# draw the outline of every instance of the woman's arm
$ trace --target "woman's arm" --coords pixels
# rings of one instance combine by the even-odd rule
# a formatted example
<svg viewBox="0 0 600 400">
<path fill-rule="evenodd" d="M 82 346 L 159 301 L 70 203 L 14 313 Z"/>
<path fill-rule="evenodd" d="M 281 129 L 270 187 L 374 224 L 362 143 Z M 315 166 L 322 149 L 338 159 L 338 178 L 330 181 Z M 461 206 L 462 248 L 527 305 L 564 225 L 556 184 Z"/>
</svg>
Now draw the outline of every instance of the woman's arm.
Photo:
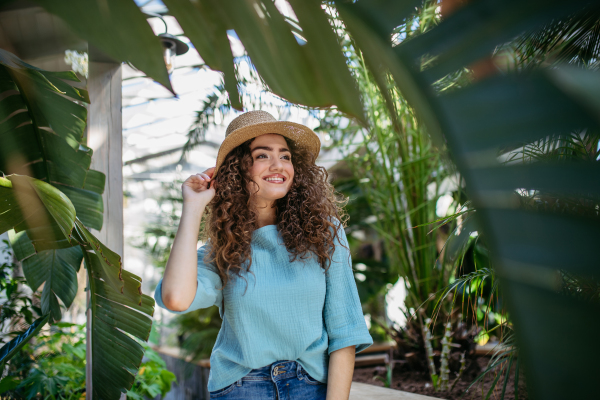
<svg viewBox="0 0 600 400">
<path fill-rule="evenodd" d="M 334 351 L 330 354 L 327 385 L 328 385 L 326 400 L 348 400 L 353 376 L 355 360 L 355 346 L 353 345 Z"/>
<path fill-rule="evenodd" d="M 182 311 L 188 309 L 194 299 L 197 289 L 197 268 L 198 258 L 197 251 L 198 235 L 202 216 L 206 206 L 214 196 L 215 191 L 213 187 L 207 188 L 214 171 L 214 167 L 200 174 L 192 175 L 182 184 L 183 204 L 183 209 L 180 222 L 166 267 L 162 283 L 162 300 L 165 306 L 174 311 Z"/>
</svg>

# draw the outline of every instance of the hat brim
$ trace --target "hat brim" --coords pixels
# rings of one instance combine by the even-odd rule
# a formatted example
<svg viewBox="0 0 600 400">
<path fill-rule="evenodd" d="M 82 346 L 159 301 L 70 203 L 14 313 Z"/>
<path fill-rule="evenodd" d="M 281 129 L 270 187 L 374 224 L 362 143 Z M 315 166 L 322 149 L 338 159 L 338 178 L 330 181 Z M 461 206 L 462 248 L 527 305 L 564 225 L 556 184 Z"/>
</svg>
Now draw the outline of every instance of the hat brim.
<svg viewBox="0 0 600 400">
<path fill-rule="evenodd" d="M 299 146 L 307 149 L 314 156 L 313 161 L 316 159 L 320 151 L 321 144 L 318 135 L 309 128 L 301 124 L 287 121 L 275 121 L 254 124 L 240 128 L 230 133 L 224 140 L 219 148 L 214 176 L 216 176 L 219 169 L 229 152 L 238 146 L 250 139 L 266 134 L 274 133 L 279 134 L 292 140 Z"/>
</svg>

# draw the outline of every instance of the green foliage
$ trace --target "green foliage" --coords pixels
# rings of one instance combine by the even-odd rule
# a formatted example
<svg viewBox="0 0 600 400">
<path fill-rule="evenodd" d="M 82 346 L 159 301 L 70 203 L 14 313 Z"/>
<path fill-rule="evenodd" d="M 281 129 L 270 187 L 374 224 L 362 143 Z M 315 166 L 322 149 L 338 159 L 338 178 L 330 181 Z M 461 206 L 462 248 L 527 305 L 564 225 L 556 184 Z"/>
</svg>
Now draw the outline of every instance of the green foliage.
<svg viewBox="0 0 600 400">
<path fill-rule="evenodd" d="M 80 399 L 85 391 L 85 325 L 78 325 L 70 323 L 59 323 L 52 326 L 50 333 L 44 332 L 38 336 L 24 347 L 23 352 L 25 357 L 29 359 L 25 376 L 20 376 L 20 366 L 13 366 L 2 380 L 12 378 L 20 383 L 12 391 L 3 394 L 16 399 L 58 399 L 73 400 Z"/>
<path fill-rule="evenodd" d="M 600 129 L 600 81 L 597 72 L 559 65 L 526 72 L 515 70 L 497 73 L 439 93 L 438 84 L 480 61 L 486 61 L 498 48 L 519 35 L 555 24 L 557 20 L 582 12 L 592 15 L 599 9 L 598 1 L 487 0 L 470 2 L 427 31 L 408 40 L 393 41 L 394 29 L 403 24 L 412 28 L 411 14 L 420 1 L 377 1 L 335 2 L 344 24 L 359 49 L 388 110 L 390 121 L 405 116 L 424 123 L 438 149 L 447 147 L 466 184 L 467 193 L 477 211 L 475 218 L 487 241 L 496 274 L 513 322 L 533 399 L 593 398 L 597 391 L 593 371 L 600 353 L 581 338 L 593 337 L 600 328 L 598 321 L 588 316 L 599 313 L 598 305 L 563 293 L 558 271 L 587 280 L 597 277 L 598 219 L 584 217 L 571 207 L 563 214 L 524 206 L 515 190 L 542 191 L 557 198 L 584 197 L 595 201 L 600 195 L 596 182 L 599 171 L 596 157 L 591 163 L 543 161 L 522 165 L 507 164 L 497 157 L 508 149 L 515 149 L 557 133 L 562 135 Z M 199 11 L 209 23 L 199 25 L 192 41 L 204 59 L 224 63 L 215 53 L 230 51 L 223 38 L 229 28 L 236 31 L 270 89 L 283 97 L 312 106 L 337 105 L 341 111 L 356 115 L 365 126 L 358 90 L 349 81 L 348 69 L 330 27 L 324 21 L 326 14 L 317 2 L 290 1 L 298 20 L 295 26 L 281 15 L 270 0 L 261 0 L 243 5 L 205 0 L 196 2 L 166 2 L 180 22 Z M 399 91 L 415 113 L 400 114 L 394 105 L 395 93 Z M 68 19 L 79 19 L 73 0 L 55 7 L 70 11 L 59 14 Z M 98 24 L 78 23 L 85 35 L 102 41 L 88 31 L 98 30 Z M 119 12 L 120 2 L 110 1 L 111 9 L 121 22 L 129 13 Z M 129 51 L 144 42 L 133 40 L 115 42 Z M 392 191 L 386 194 L 397 211 L 400 197 Z M 409 272 L 416 265 L 408 256 L 401 267 Z M 404 185 L 406 201 L 419 186 Z M 403 260 L 402 252 L 390 253 L 390 259 Z M 581 32 L 570 28 L 562 32 L 568 37 Z M 429 251 L 425 248 L 414 248 L 420 257 Z M 387 147 L 384 135 L 372 135 Z M 414 215 L 395 212 L 394 218 Z M 163 62 L 154 54 L 155 66 Z M 555 346 L 564 341 L 570 346 Z M 405 169 L 413 167 L 399 163 Z"/>
<path fill-rule="evenodd" d="M 514 60 L 517 68 L 533 68 L 546 65 L 555 65 L 561 63 L 575 64 L 583 67 L 596 69 L 600 68 L 600 11 L 590 3 L 575 12 L 562 18 L 552 21 L 539 29 L 530 30 L 513 42 L 507 47 L 514 53 Z"/>
<path fill-rule="evenodd" d="M 215 343 L 222 324 L 222 320 L 219 314 L 219 310 L 217 306 L 213 306 L 208 308 L 197 310 L 177 316 L 173 319 L 172 324 L 176 327 L 179 340 L 179 344 L 183 353 L 187 356 L 191 356 L 191 361 L 200 361 L 198 360 L 209 358 Z"/>
<path fill-rule="evenodd" d="M 227 35 L 229 31 L 234 30 L 257 67 L 263 80 L 275 94 L 292 102 L 314 107 L 325 107 L 335 104 L 343 111 L 362 119 L 362 112 L 359 96 L 333 32 L 329 28 L 326 16 L 318 2 L 301 2 L 294 0 L 289 2 L 294 6 L 298 21 L 293 21 L 281 14 L 271 0 L 258 0 L 252 3 L 220 2 L 213 0 L 187 1 L 164 1 L 171 15 L 175 17 L 207 65 L 224 73 L 225 88 L 229 93 L 232 106 L 241 111 L 242 106 L 237 89 L 233 56 Z M 62 18 L 77 35 L 94 44 L 106 54 L 119 61 L 129 62 L 172 91 L 161 54 L 159 42 L 145 21 L 143 13 L 131 2 L 111 0 L 102 7 L 93 1 L 66 0 L 59 3 L 45 0 L 37 0 L 39 4 L 50 12 Z"/>
<path fill-rule="evenodd" d="M 514 378 L 515 400 L 519 395 L 519 387 L 520 369 L 521 361 L 518 350 L 516 346 L 514 333 L 510 330 L 503 339 L 503 342 L 496 347 L 488 365 L 484 371 L 476 378 L 466 390 L 465 394 L 469 392 L 473 386 L 490 374 L 496 374 L 492 384 L 485 395 L 484 400 L 488 400 L 497 387 L 498 383 L 501 383 L 502 387 L 499 399 L 504 399 L 507 385 L 511 372 L 514 373 L 515 379 Z M 515 366 L 514 371 L 510 371 L 514 362 Z"/>
<path fill-rule="evenodd" d="M 12 358 L 34 337 L 49 320 L 50 315 L 46 314 L 45 316 L 39 318 L 32 323 L 27 330 L 10 341 L 0 349 L 0 365 L 3 369 L 4 364 Z"/>
<path fill-rule="evenodd" d="M 374 319 L 385 319 L 385 295 L 389 287 L 397 281 L 398 275 L 392 271 L 389 265 L 389 261 L 382 241 L 374 228 L 367 222 L 373 214 L 367 198 L 358 179 L 353 177 L 343 177 L 340 172 L 331 171 L 335 177 L 332 183 L 338 192 L 348 199 L 345 209 L 349 218 L 345 229 L 352 256 L 353 268 L 357 287 L 364 313 Z M 372 323 L 369 331 L 375 342 L 387 342 L 391 339 L 386 331 L 376 323 Z"/>
<path fill-rule="evenodd" d="M 362 49 L 350 39 L 339 17 L 332 17 L 332 23 L 335 27 L 361 93 L 368 124 L 364 129 L 358 121 L 348 120 L 346 116 L 334 110 L 327 113 L 318 130 L 328 133 L 333 139 L 333 147 L 344 155 L 341 169 L 347 168 L 358 182 L 372 214 L 358 216 L 362 220 L 356 223 L 369 225 L 383 241 L 388 259 L 390 274 L 404 278 L 407 294 L 406 309 L 418 309 L 436 291 L 447 282 L 449 275 L 447 270 L 435 268 L 437 253 L 436 245 L 437 233 L 431 234 L 431 221 L 435 220 L 436 203 L 442 193 L 442 182 L 449 177 L 451 170 L 443 161 L 442 150 L 434 147 L 423 125 L 405 99 L 394 87 L 389 75 L 370 69 Z M 394 30 L 394 38 L 409 38 L 417 36 L 436 24 L 435 3 L 423 8 L 417 16 L 407 21 Z M 426 303 L 427 314 L 431 315 L 432 307 Z"/>
<path fill-rule="evenodd" d="M 431 85 L 448 74 L 483 58 L 497 46 L 527 28 L 531 29 L 580 9 L 590 2 L 528 2 L 528 12 L 524 12 L 522 1 L 490 1 L 469 3 L 429 32 L 398 45 L 392 50 L 386 50 L 384 41 L 370 40 L 371 48 L 382 49 L 385 65 L 393 74 L 395 83 L 418 110 L 431 134 L 445 141 L 466 183 L 467 193 L 477 211 L 476 218 L 486 236 L 507 307 L 513 321 L 532 397 L 548 399 L 574 397 L 588 398 L 594 396 L 595 390 L 589 370 L 597 358 L 580 339 L 596 331 L 599 325 L 585 316 L 599 312 L 597 307 L 567 297 L 558 293 L 555 276 L 558 269 L 591 277 L 597 273 L 592 249 L 598 235 L 598 222 L 594 219 L 522 208 L 515 191 L 519 189 L 547 191 L 569 197 L 581 192 L 597 196 L 597 185 L 590 185 L 597 173 L 597 164 L 538 162 L 531 165 L 505 165 L 495 157 L 507 148 L 515 148 L 541 139 L 555 132 L 564 134 L 585 129 L 596 130 L 598 126 L 597 92 L 590 94 L 598 84 L 597 73 L 561 67 L 524 74 L 517 73 L 497 74 L 440 96 L 431 91 Z M 364 22 L 354 13 L 352 32 L 365 37 Z M 414 67 L 424 56 L 432 60 L 426 69 Z M 567 341 L 569 346 L 555 345 Z"/>
<path fill-rule="evenodd" d="M 514 363 L 515 395 L 518 396 L 519 369 L 521 365 L 513 325 L 505 310 L 497 306 L 502 304 L 496 273 L 489 259 L 488 246 L 483 243 L 472 218 L 476 210 L 470 209 L 463 213 L 458 213 L 448 217 L 453 220 L 464 219 L 456 226 L 463 231 L 459 234 L 451 234 L 445 245 L 446 250 L 444 261 L 450 263 L 457 271 L 458 277 L 443 290 L 438 299 L 438 305 L 451 293 L 455 294 L 453 301 L 461 300 L 463 310 L 471 310 L 471 317 L 481 329 L 475 340 L 487 341 L 493 333 L 500 339 L 500 343 L 494 351 L 492 359 L 485 370 L 471 385 L 469 389 L 487 375 L 493 373 L 495 377 L 485 398 L 489 398 L 497 386 L 502 387 L 500 398 L 503 399 L 512 366 Z M 581 132 L 550 135 L 524 145 L 515 149 L 505 149 L 502 155 L 505 165 L 530 165 L 534 167 L 541 162 L 567 163 L 571 161 L 594 164 L 598 158 L 599 134 L 594 130 L 585 130 Z M 598 218 L 598 199 L 585 193 L 580 193 L 569 197 L 540 188 L 542 190 L 517 190 L 517 198 L 521 208 L 551 213 L 576 215 L 588 218 Z M 562 293 L 593 304 L 598 304 L 600 281 L 594 277 L 586 277 L 559 270 L 554 277 Z M 515 69 L 525 62 L 517 57 Z M 530 53 L 519 57 L 533 57 Z"/>
<path fill-rule="evenodd" d="M 25 279 L 16 273 L 18 268 L 16 264 L 11 261 L 0 264 L 0 291 L 6 299 L 2 304 L 0 311 L 0 332 L 22 332 L 25 325 L 31 325 L 33 321 L 43 315 L 40 306 L 39 308 L 40 298 L 38 293 L 29 294 L 23 291 L 23 285 L 27 284 Z M 12 253 L 10 245 L 5 239 L 0 247 L 2 253 L 12 257 Z M 4 334 L 0 336 L 0 343 L 5 343 L 10 340 L 9 335 Z"/>
<path fill-rule="evenodd" d="M 86 384 L 85 373 L 86 356 L 85 331 L 85 324 L 77 324 L 61 322 L 52 326 L 49 333 L 45 332 L 37 336 L 29 343 L 24 346 L 18 364 L 11 364 L 0 382 L 0 398 L 23 399 L 50 399 L 77 400 L 84 397 Z M 172 383 L 176 381 L 175 376 L 166 369 L 166 365 L 159 355 L 146 344 L 142 342 L 147 360 L 142 363 L 132 388 L 127 392 L 127 399 L 136 399 L 153 398 L 160 394 L 163 398 L 170 391 Z"/>
<path fill-rule="evenodd" d="M 159 395 L 164 398 L 171 389 L 172 384 L 177 382 L 174 374 L 166 369 L 166 362 L 160 357 L 158 353 L 151 348 L 146 343 L 142 343 L 145 349 L 145 357 L 148 359 L 141 364 L 133 386 L 127 393 L 127 400 L 144 400 L 147 398 L 154 398 Z"/>
<path fill-rule="evenodd" d="M 141 293 L 141 279 L 122 268 L 121 258 L 97 240 L 86 227 L 102 229 L 104 177 L 100 172 L 89 170 L 92 150 L 85 145 L 84 136 L 87 113 L 84 103 L 89 103 L 87 91 L 74 85 L 79 81 L 73 72 L 50 72 L 28 65 L 10 53 L 0 49 L 0 90 L 2 106 L 0 110 L 0 129 L 3 133 L 0 145 L 0 171 L 11 174 L 0 177 L 0 233 L 8 231 L 15 257 L 22 262 L 27 284 L 35 291 L 44 283 L 41 298 L 41 314 L 48 314 L 54 324 L 62 318 L 60 299 L 65 307 L 69 308 L 77 292 L 77 274 L 83 257 L 88 272 L 92 319 L 92 381 L 95 395 L 116 398 L 132 384 L 143 355 L 143 348 L 127 335 L 132 335 L 142 340 L 148 339 L 155 300 Z M 46 383 L 51 393 L 60 382 L 53 380 Z M 43 321 L 31 329 L 40 328 Z"/>
<path fill-rule="evenodd" d="M 3 333 L 0 338 L 0 343 L 5 343 L 0 349 L 0 370 L 4 370 L 4 365 L 19 352 L 28 341 L 32 339 L 49 320 L 50 315 L 46 314 L 33 321 L 34 315 L 41 315 L 41 309 L 33 304 L 34 298 L 39 304 L 39 296 L 30 296 L 24 293 L 21 289 L 26 280 L 17 275 L 17 265 L 11 262 L 0 265 L 0 292 L 4 292 L 6 299 L 0 310 L 0 331 L 9 333 Z M 7 390 L 14 386 L 12 380 L 0 381 L 0 388 Z M 4 254 L 12 257 L 9 243 L 4 240 L 4 246 L 0 248 Z M 25 330 L 24 325 L 29 325 Z"/>
</svg>

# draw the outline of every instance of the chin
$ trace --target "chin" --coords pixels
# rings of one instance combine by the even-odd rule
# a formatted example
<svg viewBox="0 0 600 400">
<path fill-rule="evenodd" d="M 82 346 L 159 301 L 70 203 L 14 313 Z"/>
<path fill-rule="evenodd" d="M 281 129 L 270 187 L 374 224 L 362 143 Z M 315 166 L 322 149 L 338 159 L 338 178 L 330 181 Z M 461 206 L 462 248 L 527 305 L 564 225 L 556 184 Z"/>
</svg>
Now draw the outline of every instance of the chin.
<svg viewBox="0 0 600 400">
<path fill-rule="evenodd" d="M 264 190 L 266 191 L 261 191 L 262 193 L 259 192 L 259 196 L 268 201 L 273 201 L 278 200 L 284 197 L 288 194 L 289 190 L 268 190 L 270 191 Z"/>
<path fill-rule="evenodd" d="M 278 200 L 285 197 L 286 196 L 288 192 L 283 193 L 271 194 L 267 196 L 264 197 L 268 200 L 273 201 Z"/>
</svg>

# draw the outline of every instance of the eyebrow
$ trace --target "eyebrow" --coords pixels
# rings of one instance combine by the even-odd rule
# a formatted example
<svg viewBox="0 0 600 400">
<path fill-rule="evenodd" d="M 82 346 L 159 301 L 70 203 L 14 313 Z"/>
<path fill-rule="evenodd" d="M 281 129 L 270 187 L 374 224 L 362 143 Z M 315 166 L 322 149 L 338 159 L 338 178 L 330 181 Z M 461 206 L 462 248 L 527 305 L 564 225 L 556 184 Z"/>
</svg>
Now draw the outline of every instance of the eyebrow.
<svg viewBox="0 0 600 400">
<path fill-rule="evenodd" d="M 251 153 L 255 151 L 256 150 L 263 149 L 261 150 L 273 151 L 273 149 L 272 147 L 264 146 L 258 146 L 251 150 Z M 290 152 L 287 148 L 283 148 L 283 147 L 278 150 L 281 152 Z"/>
</svg>

